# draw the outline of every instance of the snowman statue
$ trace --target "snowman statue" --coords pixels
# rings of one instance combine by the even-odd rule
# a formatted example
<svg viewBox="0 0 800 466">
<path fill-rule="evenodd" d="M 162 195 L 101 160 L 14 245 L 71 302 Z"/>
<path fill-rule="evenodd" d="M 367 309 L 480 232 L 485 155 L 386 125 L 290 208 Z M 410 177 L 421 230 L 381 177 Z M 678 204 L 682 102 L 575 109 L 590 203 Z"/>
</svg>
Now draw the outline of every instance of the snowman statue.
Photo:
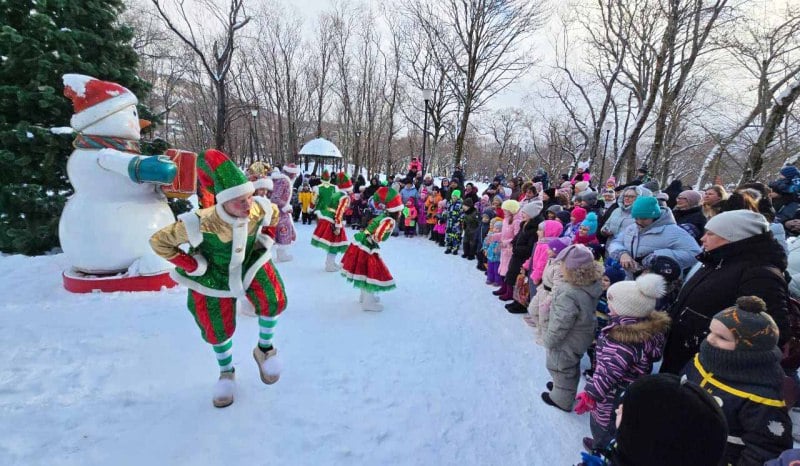
<svg viewBox="0 0 800 466">
<path fill-rule="evenodd" d="M 137 97 L 125 87 L 84 75 L 66 74 L 63 78 L 65 96 L 71 100 L 74 108 L 71 125 L 77 134 L 67 165 L 67 174 L 75 192 L 68 200 L 60 218 L 59 231 L 61 245 L 71 267 L 63 273 L 65 289 L 75 292 L 108 291 L 148 291 L 176 285 L 168 276 L 171 265 L 154 254 L 149 245 L 149 238 L 157 231 L 175 221 L 160 186 L 170 184 L 176 175 L 176 165 L 166 156 L 142 156 L 139 149 L 140 129 L 150 123 L 139 119 L 136 107 Z"/>
</svg>

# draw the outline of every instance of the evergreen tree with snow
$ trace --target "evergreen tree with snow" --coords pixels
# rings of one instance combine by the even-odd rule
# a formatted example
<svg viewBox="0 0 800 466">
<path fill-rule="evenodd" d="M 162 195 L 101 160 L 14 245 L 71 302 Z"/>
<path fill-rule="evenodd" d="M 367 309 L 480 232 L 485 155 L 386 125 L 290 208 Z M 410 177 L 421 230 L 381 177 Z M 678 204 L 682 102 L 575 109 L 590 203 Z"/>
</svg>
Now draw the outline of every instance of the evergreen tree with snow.
<svg viewBox="0 0 800 466">
<path fill-rule="evenodd" d="M 74 135 L 68 128 L 72 110 L 70 100 L 63 96 L 62 75 L 66 73 L 79 73 L 118 83 L 128 88 L 142 100 L 151 86 L 136 76 L 138 58 L 131 45 L 133 31 L 117 21 L 125 6 L 121 0 L 0 0 L 0 251 L 10 253 L 41 254 L 58 245 L 58 222 L 67 197 L 73 192 L 65 171 Z M 139 114 L 147 118 L 147 109 L 140 108 Z"/>
</svg>

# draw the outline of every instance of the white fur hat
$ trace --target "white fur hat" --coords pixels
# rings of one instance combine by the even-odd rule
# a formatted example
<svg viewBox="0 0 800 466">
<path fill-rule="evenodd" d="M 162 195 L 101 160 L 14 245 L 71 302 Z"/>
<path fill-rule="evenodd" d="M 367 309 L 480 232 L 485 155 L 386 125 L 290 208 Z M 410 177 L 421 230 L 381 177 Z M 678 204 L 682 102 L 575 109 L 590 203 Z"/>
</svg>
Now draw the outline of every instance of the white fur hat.
<svg viewBox="0 0 800 466">
<path fill-rule="evenodd" d="M 577 167 L 584 170 L 588 169 L 590 165 L 590 162 L 588 161 L 582 161 L 577 164 Z"/>
<path fill-rule="evenodd" d="M 274 186 L 273 182 L 270 178 L 266 177 L 258 177 L 253 183 L 255 189 L 266 189 L 269 191 L 273 190 Z"/>
<path fill-rule="evenodd" d="M 662 276 L 654 273 L 648 273 L 641 276 L 634 281 L 620 281 L 610 286 L 607 292 L 607 297 L 609 309 L 622 316 L 639 317 L 645 317 L 655 310 L 656 300 L 664 296 L 666 289 L 666 282 Z"/>
</svg>

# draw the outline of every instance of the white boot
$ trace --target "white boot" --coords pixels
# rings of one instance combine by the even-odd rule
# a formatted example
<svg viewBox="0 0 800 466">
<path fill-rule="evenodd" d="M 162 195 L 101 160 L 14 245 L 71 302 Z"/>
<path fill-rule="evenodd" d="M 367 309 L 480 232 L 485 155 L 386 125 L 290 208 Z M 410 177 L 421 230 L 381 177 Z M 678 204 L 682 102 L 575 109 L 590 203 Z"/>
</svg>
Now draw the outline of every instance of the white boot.
<svg viewBox="0 0 800 466">
<path fill-rule="evenodd" d="M 224 408 L 234 403 L 235 385 L 234 379 L 235 373 L 231 371 L 229 372 L 221 372 L 219 378 L 214 387 L 213 394 L 213 405 L 218 408 Z"/>
<path fill-rule="evenodd" d="M 337 264 L 336 263 L 336 254 L 327 254 L 326 258 L 325 269 L 326 272 L 334 272 L 339 271 L 341 267 Z"/>
<path fill-rule="evenodd" d="M 276 262 L 287 262 L 292 260 L 293 256 L 288 253 L 287 246 L 278 246 L 276 249 Z"/>
<path fill-rule="evenodd" d="M 365 311 L 374 311 L 378 312 L 383 310 L 383 306 L 378 300 L 374 293 L 364 292 L 362 303 L 362 309 Z"/>
</svg>

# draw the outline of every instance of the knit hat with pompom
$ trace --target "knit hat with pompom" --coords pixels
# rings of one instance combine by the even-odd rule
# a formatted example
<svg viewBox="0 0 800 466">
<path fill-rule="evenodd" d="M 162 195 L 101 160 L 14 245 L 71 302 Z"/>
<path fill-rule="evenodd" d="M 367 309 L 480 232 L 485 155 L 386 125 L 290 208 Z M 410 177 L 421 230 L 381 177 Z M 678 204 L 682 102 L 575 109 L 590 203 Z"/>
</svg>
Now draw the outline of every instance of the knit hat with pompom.
<svg viewBox="0 0 800 466">
<path fill-rule="evenodd" d="M 648 316 L 655 308 L 656 300 L 664 296 L 666 291 L 666 283 L 663 277 L 654 273 L 640 275 L 635 281 L 620 281 L 610 286 L 607 292 L 607 297 L 609 308 L 620 316 L 627 316 L 641 318 Z"/>
<path fill-rule="evenodd" d="M 736 350 L 759 351 L 767 351 L 776 347 L 778 340 L 778 328 L 771 316 L 766 313 L 766 305 L 763 300 L 755 296 L 744 296 L 738 298 L 735 306 L 726 309 L 716 314 L 713 319 L 718 320 L 730 330 L 736 339 Z"/>
</svg>

